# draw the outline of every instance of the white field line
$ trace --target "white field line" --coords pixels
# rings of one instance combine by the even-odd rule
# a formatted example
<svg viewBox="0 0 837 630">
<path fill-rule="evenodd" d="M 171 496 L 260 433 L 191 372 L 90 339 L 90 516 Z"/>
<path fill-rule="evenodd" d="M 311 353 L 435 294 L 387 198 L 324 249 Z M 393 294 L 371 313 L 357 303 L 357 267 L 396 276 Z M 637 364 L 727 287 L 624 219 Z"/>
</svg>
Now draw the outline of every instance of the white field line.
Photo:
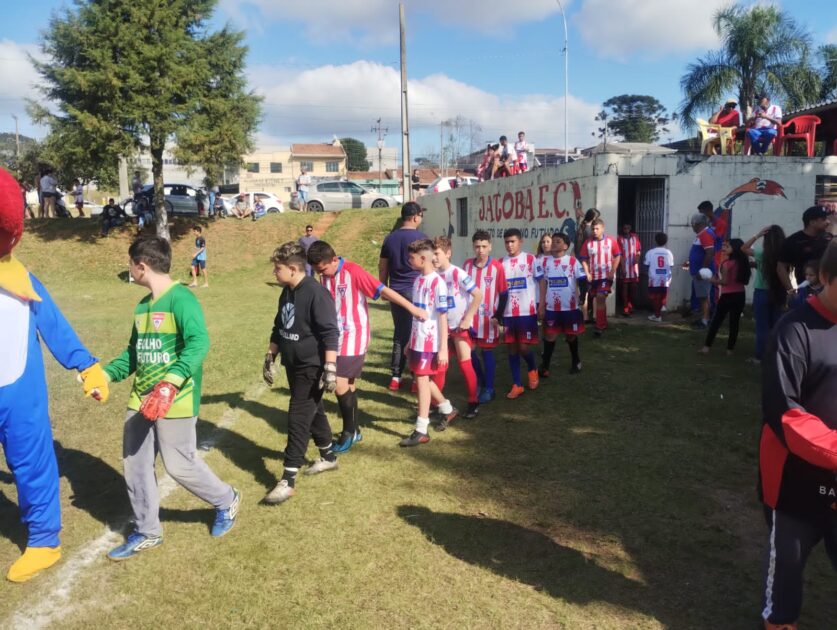
<svg viewBox="0 0 837 630">
<path fill-rule="evenodd" d="M 123 539 L 120 532 L 125 523 L 118 525 L 116 532 L 106 527 L 102 534 L 61 563 L 58 568 L 47 573 L 44 586 L 35 593 L 34 601 L 21 606 L 19 610 L 12 615 L 10 621 L 2 626 L 24 630 L 41 630 L 61 620 L 71 611 L 75 611 L 95 603 L 92 598 L 79 603 L 72 603 L 71 596 L 83 571 L 98 561 L 104 561 L 104 554 Z M 220 418 L 216 428 L 203 440 L 199 443 L 198 456 L 203 458 L 217 443 L 222 433 L 219 429 L 226 429 L 233 425 L 241 410 L 237 408 L 227 408 Z M 170 475 L 164 474 L 158 481 L 160 500 L 164 499 L 180 486 Z M 248 390 L 242 397 L 246 400 L 255 400 L 261 397 L 268 388 L 265 384 L 259 383 Z"/>
</svg>

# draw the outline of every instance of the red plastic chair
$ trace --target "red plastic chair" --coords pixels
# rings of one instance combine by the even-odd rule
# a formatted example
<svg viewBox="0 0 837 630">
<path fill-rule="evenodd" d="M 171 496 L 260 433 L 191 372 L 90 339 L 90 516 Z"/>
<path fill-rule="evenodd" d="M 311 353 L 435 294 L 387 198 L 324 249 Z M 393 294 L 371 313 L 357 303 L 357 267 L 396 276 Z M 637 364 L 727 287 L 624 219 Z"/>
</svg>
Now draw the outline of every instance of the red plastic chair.
<svg viewBox="0 0 837 630">
<path fill-rule="evenodd" d="M 782 143 L 782 138 L 783 130 L 781 124 L 777 130 L 777 135 L 772 138 L 769 147 L 772 150 L 774 157 L 780 154 Z M 742 143 L 741 155 L 751 155 L 751 141 L 748 132 L 750 127 L 749 124 L 745 130 L 743 145 Z"/>
<path fill-rule="evenodd" d="M 804 140 L 806 144 L 806 153 L 808 157 L 814 157 L 814 146 L 816 129 L 817 125 L 821 124 L 821 119 L 817 116 L 811 115 L 798 116 L 779 126 L 779 133 L 776 139 L 774 149 L 776 155 L 781 155 L 786 153 L 787 144 L 793 141 L 799 141 Z M 787 130 L 793 126 L 793 133 L 788 133 Z"/>
</svg>

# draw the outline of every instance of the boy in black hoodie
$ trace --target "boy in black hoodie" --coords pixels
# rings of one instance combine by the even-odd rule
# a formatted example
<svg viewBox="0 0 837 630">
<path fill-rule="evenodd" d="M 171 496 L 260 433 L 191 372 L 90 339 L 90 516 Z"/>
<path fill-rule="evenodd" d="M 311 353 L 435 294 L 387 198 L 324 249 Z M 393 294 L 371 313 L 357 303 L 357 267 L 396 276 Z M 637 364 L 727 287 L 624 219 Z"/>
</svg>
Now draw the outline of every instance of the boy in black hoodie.
<svg viewBox="0 0 837 630">
<path fill-rule="evenodd" d="M 273 384 L 273 363 L 279 353 L 285 370 L 291 396 L 288 414 L 288 443 L 285 451 L 283 476 L 274 489 L 265 496 L 264 501 L 269 504 L 279 504 L 293 496 L 296 476 L 304 460 L 309 438 L 313 437 L 321 458 L 309 467 L 305 474 L 311 475 L 337 468 L 336 456 L 332 450 L 332 432 L 325 414 L 322 399 L 324 391 L 333 392 L 336 387 L 336 366 L 338 343 L 338 329 L 334 302 L 328 291 L 318 282 L 306 274 L 306 252 L 298 243 L 288 242 L 276 249 L 272 257 L 275 277 L 283 288 L 263 368 L 263 377 L 268 386 Z"/>
</svg>

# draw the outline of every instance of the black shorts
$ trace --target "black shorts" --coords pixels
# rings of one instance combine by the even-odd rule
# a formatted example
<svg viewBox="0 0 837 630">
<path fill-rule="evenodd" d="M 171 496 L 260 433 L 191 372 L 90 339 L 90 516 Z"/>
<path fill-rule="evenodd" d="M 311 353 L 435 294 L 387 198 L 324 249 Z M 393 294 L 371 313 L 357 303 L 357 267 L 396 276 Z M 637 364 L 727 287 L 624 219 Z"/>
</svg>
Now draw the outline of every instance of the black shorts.
<svg viewBox="0 0 837 630">
<path fill-rule="evenodd" d="M 338 356 L 336 366 L 337 370 L 336 374 L 339 377 L 350 379 L 355 379 L 360 378 L 365 361 L 365 355 L 357 355 L 355 356 Z"/>
</svg>

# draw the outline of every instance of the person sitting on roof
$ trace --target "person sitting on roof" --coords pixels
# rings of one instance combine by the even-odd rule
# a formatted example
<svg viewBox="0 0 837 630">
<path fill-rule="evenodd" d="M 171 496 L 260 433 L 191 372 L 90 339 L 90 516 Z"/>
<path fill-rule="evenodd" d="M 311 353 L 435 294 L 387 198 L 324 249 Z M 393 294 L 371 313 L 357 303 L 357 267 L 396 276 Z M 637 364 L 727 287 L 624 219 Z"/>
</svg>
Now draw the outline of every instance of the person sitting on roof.
<svg viewBox="0 0 837 630">
<path fill-rule="evenodd" d="M 778 126 L 782 124 L 782 109 L 777 105 L 771 104 L 770 99 L 767 95 L 762 95 L 758 105 L 749 121 L 750 127 L 747 131 L 750 141 L 753 154 L 764 155 L 778 134 Z"/>
<path fill-rule="evenodd" d="M 729 127 L 738 128 L 741 124 L 741 118 L 740 113 L 737 109 L 737 101 L 733 98 L 729 98 L 721 108 L 710 117 L 709 123 L 721 127 Z M 712 138 L 707 144 L 706 151 L 709 154 L 718 154 L 720 146 L 720 136 L 717 129 L 710 128 L 709 131 Z"/>
</svg>

